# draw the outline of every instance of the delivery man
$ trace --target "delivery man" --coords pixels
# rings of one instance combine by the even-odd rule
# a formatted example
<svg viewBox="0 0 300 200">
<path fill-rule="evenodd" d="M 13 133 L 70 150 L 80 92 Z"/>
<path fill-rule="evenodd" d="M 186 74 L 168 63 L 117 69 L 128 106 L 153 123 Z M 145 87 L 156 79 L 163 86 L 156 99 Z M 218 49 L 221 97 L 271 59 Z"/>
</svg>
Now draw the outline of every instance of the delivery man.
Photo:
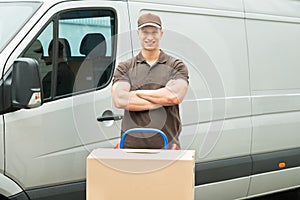
<svg viewBox="0 0 300 200">
<path fill-rule="evenodd" d="M 181 131 L 181 121 L 179 111 L 179 105 L 183 100 L 188 88 L 188 71 L 186 66 L 182 61 L 167 54 L 159 48 L 163 33 L 161 20 L 159 16 L 151 13 L 147 13 L 140 16 L 138 20 L 138 30 L 137 32 L 140 42 L 142 48 L 138 55 L 124 62 L 119 63 L 114 75 L 112 90 L 112 96 L 115 107 L 124 109 L 124 117 L 122 122 L 121 135 L 127 130 L 133 128 L 155 128 L 163 131 L 168 137 L 170 149 L 180 149 L 179 135 Z M 163 147 L 163 139 L 158 135 L 147 133 L 139 133 L 137 134 L 128 136 L 125 141 L 125 148 L 159 149 Z"/>
</svg>

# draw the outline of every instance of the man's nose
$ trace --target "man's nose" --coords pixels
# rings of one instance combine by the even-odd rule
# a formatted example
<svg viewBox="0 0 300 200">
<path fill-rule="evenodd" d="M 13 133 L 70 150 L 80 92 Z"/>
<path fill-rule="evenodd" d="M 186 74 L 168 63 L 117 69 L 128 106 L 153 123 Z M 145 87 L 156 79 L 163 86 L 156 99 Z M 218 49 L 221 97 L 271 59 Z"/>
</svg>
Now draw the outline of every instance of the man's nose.
<svg viewBox="0 0 300 200">
<path fill-rule="evenodd" d="M 149 35 L 148 33 L 146 39 L 152 40 L 153 38 L 154 40 L 153 34 L 149 33 Z"/>
</svg>

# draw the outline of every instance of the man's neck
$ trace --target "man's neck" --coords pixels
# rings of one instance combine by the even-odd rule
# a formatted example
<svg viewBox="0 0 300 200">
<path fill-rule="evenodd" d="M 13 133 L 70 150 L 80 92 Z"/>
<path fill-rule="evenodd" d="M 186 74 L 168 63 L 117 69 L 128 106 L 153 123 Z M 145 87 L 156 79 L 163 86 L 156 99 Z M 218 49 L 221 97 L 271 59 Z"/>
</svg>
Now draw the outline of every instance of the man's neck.
<svg viewBox="0 0 300 200">
<path fill-rule="evenodd" d="M 147 61 L 145 62 L 149 62 L 151 63 L 156 62 L 159 58 L 160 53 L 160 49 L 156 49 L 151 51 L 143 49 L 142 52 L 142 54 L 144 58 Z"/>
</svg>

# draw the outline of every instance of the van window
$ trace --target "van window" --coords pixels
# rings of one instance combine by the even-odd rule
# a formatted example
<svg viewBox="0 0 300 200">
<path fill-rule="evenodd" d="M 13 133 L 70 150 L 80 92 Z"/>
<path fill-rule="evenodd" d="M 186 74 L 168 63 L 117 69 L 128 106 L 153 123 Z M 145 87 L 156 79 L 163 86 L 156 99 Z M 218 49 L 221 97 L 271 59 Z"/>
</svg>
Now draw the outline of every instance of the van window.
<svg viewBox="0 0 300 200">
<path fill-rule="evenodd" d="M 78 93 L 87 92 L 106 87 L 112 78 L 115 56 L 115 43 L 114 39 L 116 23 L 113 11 L 98 9 L 100 10 L 79 10 L 63 12 L 56 16 L 54 18 L 41 33 L 34 42 L 32 42 L 23 55 L 25 57 L 31 57 L 37 59 L 40 65 L 40 73 L 43 85 L 44 99 L 49 101 L 58 98 L 67 97 Z"/>
<path fill-rule="evenodd" d="M 6 1 L 8 2 L 1 2 L 0 5 L 0 53 L 4 48 L 5 46 L 23 26 L 31 17 L 34 14 L 41 4 L 40 2 L 32 3 L 34 2 L 10 2 Z"/>
</svg>

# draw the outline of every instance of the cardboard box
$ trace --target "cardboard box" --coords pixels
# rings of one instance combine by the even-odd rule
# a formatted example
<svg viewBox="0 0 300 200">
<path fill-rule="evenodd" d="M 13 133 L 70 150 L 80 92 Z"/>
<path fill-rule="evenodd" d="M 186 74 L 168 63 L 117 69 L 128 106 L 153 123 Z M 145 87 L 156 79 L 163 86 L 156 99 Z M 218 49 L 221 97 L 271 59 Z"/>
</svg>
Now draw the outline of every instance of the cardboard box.
<svg viewBox="0 0 300 200">
<path fill-rule="evenodd" d="M 174 200 L 194 200 L 194 158 L 195 152 L 192 150 L 147 150 L 125 149 L 96 149 L 87 157 L 87 200 L 161 200 L 169 199 Z"/>
</svg>

